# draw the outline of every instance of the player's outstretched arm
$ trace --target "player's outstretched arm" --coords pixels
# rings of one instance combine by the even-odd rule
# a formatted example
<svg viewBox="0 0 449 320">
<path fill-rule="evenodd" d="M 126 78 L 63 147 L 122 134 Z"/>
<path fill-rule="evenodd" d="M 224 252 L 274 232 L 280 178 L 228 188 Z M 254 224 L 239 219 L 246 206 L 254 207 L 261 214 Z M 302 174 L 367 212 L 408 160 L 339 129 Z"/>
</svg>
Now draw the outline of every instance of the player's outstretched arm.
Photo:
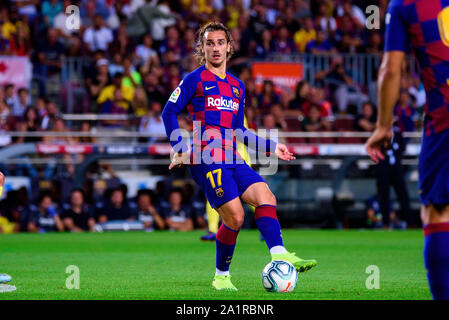
<svg viewBox="0 0 449 320">
<path fill-rule="evenodd" d="M 379 70 L 378 85 L 378 118 L 375 131 L 366 143 L 365 147 L 367 152 L 373 161 L 377 163 L 385 158 L 381 150 L 382 146 L 387 146 L 390 144 L 392 136 L 392 126 L 394 118 L 394 108 L 398 99 L 400 88 L 400 84 L 402 64 L 406 53 L 402 51 L 390 51 L 385 53 Z"/>
</svg>

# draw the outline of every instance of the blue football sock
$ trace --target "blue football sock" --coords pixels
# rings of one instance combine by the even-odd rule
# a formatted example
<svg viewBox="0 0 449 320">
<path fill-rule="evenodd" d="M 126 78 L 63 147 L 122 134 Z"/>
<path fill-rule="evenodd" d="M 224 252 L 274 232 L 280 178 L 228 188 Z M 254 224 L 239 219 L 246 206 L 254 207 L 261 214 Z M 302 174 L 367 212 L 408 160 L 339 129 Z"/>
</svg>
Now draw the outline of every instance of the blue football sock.
<svg viewBox="0 0 449 320">
<path fill-rule="evenodd" d="M 236 243 L 236 241 L 239 231 L 237 230 L 233 230 L 222 224 L 218 230 L 216 237 L 216 268 L 221 271 L 229 271 L 229 269 Z"/>
<path fill-rule="evenodd" d="M 281 233 L 281 229 L 276 213 L 276 207 L 271 205 L 262 205 L 257 207 L 255 211 L 255 215 L 256 223 L 257 227 L 261 233 L 269 249 L 270 249 L 276 246 L 284 246 L 282 237 Z"/>
<path fill-rule="evenodd" d="M 434 300 L 449 300 L 449 223 L 432 223 L 424 226 L 425 243 L 424 250 L 424 256 L 425 266 L 427 270 L 427 274 L 429 285 Z"/>
</svg>

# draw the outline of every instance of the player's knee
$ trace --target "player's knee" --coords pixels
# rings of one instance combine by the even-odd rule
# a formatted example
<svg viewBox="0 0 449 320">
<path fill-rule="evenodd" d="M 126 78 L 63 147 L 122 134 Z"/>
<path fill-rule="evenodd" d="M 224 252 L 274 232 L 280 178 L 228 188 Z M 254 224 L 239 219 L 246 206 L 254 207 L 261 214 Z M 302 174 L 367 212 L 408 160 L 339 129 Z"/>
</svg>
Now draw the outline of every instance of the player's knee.
<svg viewBox="0 0 449 320">
<path fill-rule="evenodd" d="M 231 227 L 230 225 L 229 227 L 235 230 L 239 230 L 242 226 L 244 221 L 244 216 L 242 215 L 235 215 L 237 216 L 233 216 L 230 220 Z"/>
<path fill-rule="evenodd" d="M 259 205 L 266 204 L 276 206 L 276 198 L 272 192 L 270 190 L 264 197 L 264 198 L 261 204 Z"/>
</svg>

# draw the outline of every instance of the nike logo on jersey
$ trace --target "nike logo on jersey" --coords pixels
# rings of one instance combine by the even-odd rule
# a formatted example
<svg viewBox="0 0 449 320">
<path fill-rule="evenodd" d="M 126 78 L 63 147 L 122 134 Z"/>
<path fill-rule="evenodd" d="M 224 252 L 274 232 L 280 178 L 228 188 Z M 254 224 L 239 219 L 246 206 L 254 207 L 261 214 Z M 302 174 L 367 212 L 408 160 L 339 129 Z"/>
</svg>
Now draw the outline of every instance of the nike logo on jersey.
<svg viewBox="0 0 449 320">
<path fill-rule="evenodd" d="M 206 85 L 205 90 L 209 90 L 216 87 L 217 86 L 207 87 Z"/>
</svg>

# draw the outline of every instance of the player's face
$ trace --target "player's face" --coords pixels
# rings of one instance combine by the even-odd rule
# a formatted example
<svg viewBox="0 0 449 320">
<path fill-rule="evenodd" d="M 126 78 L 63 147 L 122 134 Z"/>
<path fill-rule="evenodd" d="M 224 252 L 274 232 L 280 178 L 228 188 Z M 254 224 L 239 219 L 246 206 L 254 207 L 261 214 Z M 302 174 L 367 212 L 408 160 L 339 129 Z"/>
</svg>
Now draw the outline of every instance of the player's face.
<svg viewBox="0 0 449 320">
<path fill-rule="evenodd" d="M 204 36 L 203 48 L 205 55 L 206 61 L 213 65 L 215 67 L 219 66 L 226 62 L 226 56 L 230 49 L 230 45 L 227 41 L 225 32 L 220 30 L 221 31 L 214 31 L 206 32 Z"/>
</svg>

